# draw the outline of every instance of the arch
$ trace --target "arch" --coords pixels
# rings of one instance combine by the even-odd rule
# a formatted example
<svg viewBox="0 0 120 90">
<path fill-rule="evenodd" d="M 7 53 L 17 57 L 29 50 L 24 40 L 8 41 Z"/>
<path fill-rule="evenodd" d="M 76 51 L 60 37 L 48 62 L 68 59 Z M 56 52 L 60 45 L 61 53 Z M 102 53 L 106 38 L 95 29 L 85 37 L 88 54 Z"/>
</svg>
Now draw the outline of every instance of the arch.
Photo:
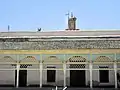
<svg viewBox="0 0 120 90">
<path fill-rule="evenodd" d="M 67 62 L 86 62 L 88 60 L 82 56 L 74 56 L 70 58 L 69 58 Z"/>
<path fill-rule="evenodd" d="M 30 63 L 28 62 L 35 63 L 39 63 L 39 61 L 33 56 L 27 56 L 21 60 L 20 59 L 20 63 Z"/>
<path fill-rule="evenodd" d="M 14 60 L 11 56 L 5 56 L 1 58 L 0 57 L 0 62 L 12 63 L 16 63 L 18 61 Z"/>
<path fill-rule="evenodd" d="M 94 62 L 113 62 L 113 60 L 106 56 L 100 56 L 96 58 Z"/>
<path fill-rule="evenodd" d="M 46 58 L 41 62 L 46 63 L 62 63 L 62 61 L 56 56 L 50 56 Z"/>
</svg>

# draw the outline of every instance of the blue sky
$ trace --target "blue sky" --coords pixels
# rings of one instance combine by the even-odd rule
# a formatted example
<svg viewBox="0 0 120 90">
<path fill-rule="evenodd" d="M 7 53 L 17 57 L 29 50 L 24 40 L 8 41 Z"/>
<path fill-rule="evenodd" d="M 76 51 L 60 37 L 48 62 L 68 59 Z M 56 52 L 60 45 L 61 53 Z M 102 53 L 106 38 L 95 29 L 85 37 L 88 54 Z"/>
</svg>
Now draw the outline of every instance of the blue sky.
<svg viewBox="0 0 120 90">
<path fill-rule="evenodd" d="M 40 27 L 44 30 L 42 31 L 48 31 L 63 30 L 67 28 L 66 19 L 67 21 L 67 16 L 64 15 L 69 11 L 74 13 L 74 14 L 77 18 L 77 27 L 80 29 L 84 30 L 101 29 L 120 29 L 120 0 L 0 0 L 0 31 L 7 31 L 7 25 L 10 25 L 11 29 L 11 31 L 36 31 L 38 27 Z"/>
</svg>

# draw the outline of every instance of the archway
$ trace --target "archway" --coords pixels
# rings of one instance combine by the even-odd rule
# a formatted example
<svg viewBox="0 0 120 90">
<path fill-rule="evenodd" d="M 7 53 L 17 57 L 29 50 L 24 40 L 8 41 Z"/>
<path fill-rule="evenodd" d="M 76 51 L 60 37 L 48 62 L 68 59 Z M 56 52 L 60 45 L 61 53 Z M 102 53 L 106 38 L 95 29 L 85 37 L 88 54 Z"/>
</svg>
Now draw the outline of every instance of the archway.
<svg viewBox="0 0 120 90">
<path fill-rule="evenodd" d="M 69 65 L 70 71 L 70 86 L 75 87 L 82 87 L 86 86 L 86 71 L 85 73 L 86 69 L 85 71 L 86 65 L 86 60 L 87 62 L 86 58 L 85 58 L 81 56 L 74 56 L 70 58 L 68 58 L 70 59 L 66 62 L 69 63 L 70 67 Z"/>
<path fill-rule="evenodd" d="M 115 77 L 114 70 L 114 65 L 113 67 L 114 63 L 114 60 L 110 57 L 102 55 L 101 56 L 97 56 L 95 60 L 93 62 L 93 71 L 92 76 L 93 74 L 92 78 L 93 76 L 93 81 L 97 81 L 98 83 L 99 84 L 95 86 L 99 86 L 100 85 L 102 87 L 109 87 L 107 86 L 111 87 L 110 86 L 114 87 L 115 78 L 114 75 Z"/>
<path fill-rule="evenodd" d="M 63 64 L 59 57 L 56 55 L 49 55 L 44 57 L 42 62 L 43 64 L 43 79 L 44 77 L 43 82 L 43 86 L 57 86 L 55 85 L 59 86 L 63 86 L 64 82 L 63 77 L 64 77 L 63 70 Z"/>
<path fill-rule="evenodd" d="M 17 62 L 15 57 L 12 55 L 1 55 L 0 62 L 0 86 L 4 87 L 3 86 L 5 87 L 10 86 L 10 87 L 13 86 L 11 87 L 15 86 L 15 80 L 14 73 L 16 66 L 16 62 Z"/>
<path fill-rule="evenodd" d="M 19 63 L 20 63 L 19 78 L 19 87 L 34 86 L 35 85 L 36 87 L 35 83 L 36 85 L 35 81 L 38 80 L 38 81 L 36 82 L 40 82 L 39 81 L 38 77 L 39 79 L 39 61 L 33 56 L 28 56 L 24 57 L 22 60 L 21 59 Z"/>
</svg>

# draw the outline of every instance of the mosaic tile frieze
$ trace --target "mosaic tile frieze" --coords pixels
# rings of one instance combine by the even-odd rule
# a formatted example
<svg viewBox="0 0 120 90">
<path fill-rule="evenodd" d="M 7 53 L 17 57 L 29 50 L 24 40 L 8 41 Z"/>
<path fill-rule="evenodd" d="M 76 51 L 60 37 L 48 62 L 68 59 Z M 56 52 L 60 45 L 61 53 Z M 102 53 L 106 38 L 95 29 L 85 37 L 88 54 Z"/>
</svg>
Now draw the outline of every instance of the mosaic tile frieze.
<svg viewBox="0 0 120 90">
<path fill-rule="evenodd" d="M 58 41 L 44 41 L 28 42 L 29 41 L 23 42 L 6 42 L 8 41 L 4 42 L 0 42 L 0 49 L 3 50 L 46 50 L 61 49 L 74 49 L 89 48 L 95 48 L 106 49 L 104 48 L 108 49 L 106 48 L 110 49 L 115 48 L 120 48 L 120 41 L 116 40 L 117 41 L 113 40 L 70 40 L 68 41 L 60 40 Z"/>
</svg>

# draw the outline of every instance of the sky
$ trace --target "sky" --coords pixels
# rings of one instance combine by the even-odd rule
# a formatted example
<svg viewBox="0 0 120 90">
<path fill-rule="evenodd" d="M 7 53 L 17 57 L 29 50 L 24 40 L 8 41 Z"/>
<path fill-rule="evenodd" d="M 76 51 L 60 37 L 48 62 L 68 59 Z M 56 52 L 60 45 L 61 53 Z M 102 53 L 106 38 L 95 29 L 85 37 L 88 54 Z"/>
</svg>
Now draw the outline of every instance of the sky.
<svg viewBox="0 0 120 90">
<path fill-rule="evenodd" d="M 113 30 L 117 29 L 120 30 L 120 0 L 0 0 L 0 31 L 8 31 L 7 28 L 9 24 L 10 26 L 10 31 L 37 31 L 37 28 L 41 28 L 44 31 L 56 31 L 65 30 L 67 27 L 67 16 L 64 14 L 67 14 L 69 12 L 73 12 L 74 16 L 78 17 L 77 18 L 77 28 L 81 29 L 82 30 Z"/>
</svg>

